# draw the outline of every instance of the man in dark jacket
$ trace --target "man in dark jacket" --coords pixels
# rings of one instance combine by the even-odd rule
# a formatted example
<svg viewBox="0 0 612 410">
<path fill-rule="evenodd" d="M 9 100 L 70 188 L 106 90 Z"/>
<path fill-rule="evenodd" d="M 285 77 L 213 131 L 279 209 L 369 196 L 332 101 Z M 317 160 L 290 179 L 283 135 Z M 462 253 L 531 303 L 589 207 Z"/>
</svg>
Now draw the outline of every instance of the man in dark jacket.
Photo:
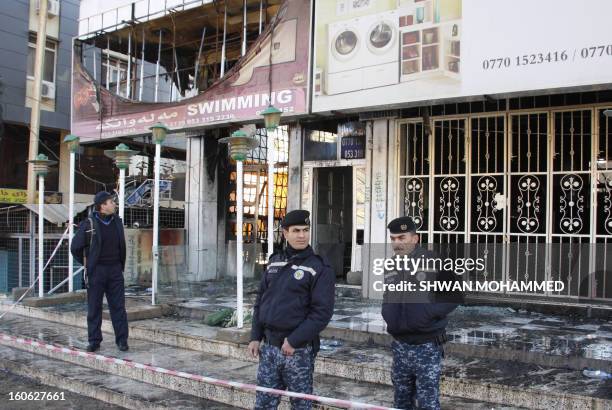
<svg viewBox="0 0 612 410">
<path fill-rule="evenodd" d="M 407 270 L 395 270 L 386 274 L 385 285 L 390 284 L 413 283 L 415 291 L 390 291 L 388 287 L 383 299 L 382 315 L 387 325 L 387 330 L 394 338 L 392 345 L 393 355 L 392 378 L 395 394 L 394 407 L 401 409 L 439 409 L 439 383 L 444 352 L 443 345 L 446 341 L 445 328 L 448 322 L 447 315 L 456 308 L 460 296 L 437 295 L 429 292 L 420 292 L 418 282 L 425 280 L 431 282 L 438 280 L 448 280 L 449 273 L 427 268 L 424 263 L 428 261 L 433 265 L 437 257 L 435 253 L 418 246 L 419 236 L 416 232 L 416 226 L 410 217 L 400 217 L 388 223 L 391 242 L 395 255 L 405 256 L 412 261 L 422 261 L 419 269 L 414 270 L 415 265 L 411 263 L 405 266 L 413 266 Z"/>
<path fill-rule="evenodd" d="M 248 349 L 252 356 L 260 358 L 257 379 L 258 385 L 278 389 L 288 389 L 293 392 L 312 393 L 313 383 L 314 360 L 319 347 L 319 333 L 328 325 L 333 313 L 335 286 L 335 274 L 331 268 L 322 258 L 315 254 L 309 243 L 310 239 L 309 211 L 296 210 L 288 213 L 282 221 L 283 234 L 287 242 L 287 249 L 271 256 L 267 269 L 262 278 L 254 307 L 251 341 Z M 257 392 L 255 409 L 276 409 L 280 401 L 279 396 Z M 291 398 L 292 409 L 311 409 L 311 401 Z"/>
<path fill-rule="evenodd" d="M 122 351 L 128 351 L 128 327 L 127 316 L 125 308 L 125 299 L 123 271 L 125 266 L 126 254 L 126 245 L 122 220 L 115 214 L 116 206 L 111 194 L 103 191 L 96 194 L 94 202 L 95 210 L 90 218 L 85 219 L 81 224 L 72 242 L 71 251 L 75 259 L 86 267 L 87 279 L 88 316 L 87 314 L 89 344 L 87 348 L 87 352 L 94 352 L 98 350 L 102 341 L 102 334 L 101 330 L 103 299 L 105 294 L 108 303 L 117 346 Z"/>
</svg>

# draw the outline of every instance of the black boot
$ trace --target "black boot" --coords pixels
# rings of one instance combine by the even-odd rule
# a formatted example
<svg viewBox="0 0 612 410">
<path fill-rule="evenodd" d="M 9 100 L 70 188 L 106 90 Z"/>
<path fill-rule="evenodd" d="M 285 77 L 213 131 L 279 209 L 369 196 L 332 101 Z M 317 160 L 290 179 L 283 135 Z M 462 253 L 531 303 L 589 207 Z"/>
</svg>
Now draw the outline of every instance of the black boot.
<svg viewBox="0 0 612 410">
<path fill-rule="evenodd" d="M 118 344 L 118 346 L 119 350 L 124 352 L 129 350 L 129 346 L 128 346 L 127 342 L 125 342 Z"/>
<path fill-rule="evenodd" d="M 100 346 L 99 344 L 93 344 L 89 343 L 86 349 L 87 352 L 97 352 L 95 351 L 99 350 Z"/>
</svg>

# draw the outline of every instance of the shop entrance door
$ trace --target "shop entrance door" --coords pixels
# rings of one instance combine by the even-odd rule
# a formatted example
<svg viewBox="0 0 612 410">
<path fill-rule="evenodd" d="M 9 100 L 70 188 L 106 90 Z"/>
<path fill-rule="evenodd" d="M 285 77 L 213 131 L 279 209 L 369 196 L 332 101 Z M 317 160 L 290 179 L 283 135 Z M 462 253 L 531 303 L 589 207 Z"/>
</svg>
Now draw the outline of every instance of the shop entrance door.
<svg viewBox="0 0 612 410">
<path fill-rule="evenodd" d="M 335 271 L 338 282 L 345 282 L 347 274 L 351 267 L 352 221 L 353 212 L 352 207 L 352 188 L 353 182 L 352 167 L 345 167 L 315 168 L 313 215 L 312 221 L 313 229 L 313 242 L 315 251 L 326 258 Z"/>
</svg>

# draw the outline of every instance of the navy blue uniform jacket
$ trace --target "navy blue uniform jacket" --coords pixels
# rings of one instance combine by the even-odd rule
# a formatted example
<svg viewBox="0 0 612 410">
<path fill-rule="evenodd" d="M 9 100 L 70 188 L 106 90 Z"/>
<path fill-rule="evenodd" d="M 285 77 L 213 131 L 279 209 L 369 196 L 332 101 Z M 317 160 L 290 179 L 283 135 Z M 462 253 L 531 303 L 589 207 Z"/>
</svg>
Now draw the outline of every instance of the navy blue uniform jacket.
<svg viewBox="0 0 612 410">
<path fill-rule="evenodd" d="M 382 315 L 387 325 L 387 330 L 395 339 L 414 344 L 426 343 L 444 334 L 448 321 L 447 315 L 457 307 L 462 298 L 461 294 L 445 294 L 428 292 L 392 292 L 386 291 L 383 298 Z M 402 281 L 416 282 L 419 272 L 414 275 L 404 272 L 391 272 L 391 274 L 385 277 L 385 283 L 398 283 Z M 436 254 L 418 246 L 410 256 L 416 258 L 435 258 Z M 439 272 L 427 279 L 452 280 L 454 274 L 449 272 Z"/>
<path fill-rule="evenodd" d="M 99 224 L 101 224 L 93 214 L 91 217 L 94 225 L 94 231 L 91 237 L 91 247 L 90 249 L 89 238 L 90 223 L 88 218 L 81 222 L 72 242 L 71 248 L 71 252 L 73 256 L 79 263 L 83 264 L 83 253 L 87 258 L 87 264 L 86 268 L 89 273 L 93 273 L 101 251 L 101 241 L 99 237 L 96 233 L 101 232 Z M 120 247 L 120 259 L 123 271 L 125 269 L 126 251 L 126 247 L 123 223 L 121 219 L 116 215 L 114 215 L 112 224 L 115 226 L 119 233 Z"/>
<path fill-rule="evenodd" d="M 290 256 L 285 252 L 274 253 L 262 278 L 254 307 L 251 341 L 261 341 L 264 336 L 265 329 L 287 334 L 287 339 L 292 348 L 300 347 L 310 342 L 318 341 L 319 334 L 328 324 L 333 314 L 335 291 L 335 274 L 332 268 L 320 257 L 314 253 L 313 249 L 309 247 Z"/>
</svg>

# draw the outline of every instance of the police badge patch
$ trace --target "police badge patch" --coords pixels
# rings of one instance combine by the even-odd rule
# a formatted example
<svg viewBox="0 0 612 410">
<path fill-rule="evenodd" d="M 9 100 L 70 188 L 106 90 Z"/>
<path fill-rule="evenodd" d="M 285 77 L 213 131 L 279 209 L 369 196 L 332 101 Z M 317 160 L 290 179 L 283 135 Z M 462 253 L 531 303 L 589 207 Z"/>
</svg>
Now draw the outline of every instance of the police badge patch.
<svg viewBox="0 0 612 410">
<path fill-rule="evenodd" d="M 301 280 L 304 276 L 304 271 L 300 269 L 294 272 L 294 278 L 297 280 Z"/>
</svg>

